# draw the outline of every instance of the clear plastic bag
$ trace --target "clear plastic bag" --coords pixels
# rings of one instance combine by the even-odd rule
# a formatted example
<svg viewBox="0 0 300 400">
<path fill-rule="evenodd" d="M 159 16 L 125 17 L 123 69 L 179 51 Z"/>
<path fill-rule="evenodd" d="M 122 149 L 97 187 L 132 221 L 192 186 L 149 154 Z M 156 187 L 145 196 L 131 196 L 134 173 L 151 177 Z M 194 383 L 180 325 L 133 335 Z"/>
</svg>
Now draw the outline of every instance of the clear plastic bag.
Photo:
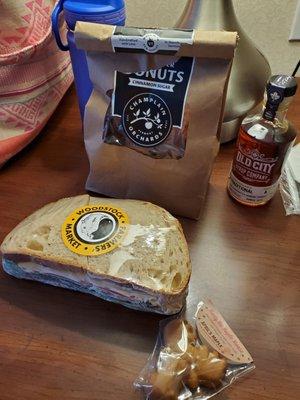
<svg viewBox="0 0 300 400">
<path fill-rule="evenodd" d="M 237 379 L 255 368 L 252 358 L 245 348 L 226 323 L 222 317 L 214 308 L 211 303 L 200 302 L 198 306 L 194 321 L 187 321 L 180 315 L 175 318 L 166 319 L 160 323 L 159 333 L 154 350 L 142 372 L 134 383 L 135 387 L 141 390 L 146 400 L 207 400 L 220 392 L 230 385 Z"/>
<path fill-rule="evenodd" d="M 300 215 L 300 166 L 299 168 L 300 162 L 300 144 L 292 148 L 291 152 L 283 170 L 280 182 L 280 190 L 285 210 L 287 215 L 291 215 L 296 214 Z"/>
</svg>

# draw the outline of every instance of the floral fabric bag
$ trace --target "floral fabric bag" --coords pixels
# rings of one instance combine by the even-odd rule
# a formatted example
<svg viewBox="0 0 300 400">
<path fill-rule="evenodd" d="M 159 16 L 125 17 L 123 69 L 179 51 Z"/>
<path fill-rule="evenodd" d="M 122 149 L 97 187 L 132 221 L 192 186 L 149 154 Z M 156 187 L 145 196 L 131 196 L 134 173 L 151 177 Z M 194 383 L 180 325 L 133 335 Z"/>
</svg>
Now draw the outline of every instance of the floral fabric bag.
<svg viewBox="0 0 300 400">
<path fill-rule="evenodd" d="M 10 158 L 23 148 L 36 137 L 51 116 L 61 99 L 72 82 L 73 78 L 69 56 L 68 52 L 61 52 L 57 47 L 51 31 L 51 13 L 55 4 L 55 0 L 33 0 L 29 1 L 13 0 L 0 1 L 0 21 L 1 25 L 0 36 L 0 167 Z M 61 26 L 62 34 L 65 29 Z"/>
</svg>

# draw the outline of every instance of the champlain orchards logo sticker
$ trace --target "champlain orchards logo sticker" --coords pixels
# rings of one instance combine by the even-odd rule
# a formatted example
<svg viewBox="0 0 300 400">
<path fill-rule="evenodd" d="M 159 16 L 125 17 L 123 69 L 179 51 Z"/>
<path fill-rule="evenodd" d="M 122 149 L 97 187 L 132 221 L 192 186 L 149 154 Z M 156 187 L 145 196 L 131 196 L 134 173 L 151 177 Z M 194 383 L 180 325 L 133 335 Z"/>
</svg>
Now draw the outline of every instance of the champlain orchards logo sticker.
<svg viewBox="0 0 300 400">
<path fill-rule="evenodd" d="M 172 119 L 170 110 L 164 101 L 158 95 L 150 93 L 144 93 L 135 96 L 129 100 L 124 109 L 122 119 L 124 130 L 127 136 L 135 143 L 141 146 L 148 147 L 155 146 L 163 142 L 169 136 L 172 126 Z"/>
<path fill-rule="evenodd" d="M 126 233 L 129 222 L 127 214 L 119 208 L 111 205 L 90 205 L 84 206 L 75 210 L 67 217 L 62 226 L 62 238 L 65 246 L 73 252 L 81 255 L 92 256 L 104 254 L 113 250 L 121 243 Z"/>
</svg>

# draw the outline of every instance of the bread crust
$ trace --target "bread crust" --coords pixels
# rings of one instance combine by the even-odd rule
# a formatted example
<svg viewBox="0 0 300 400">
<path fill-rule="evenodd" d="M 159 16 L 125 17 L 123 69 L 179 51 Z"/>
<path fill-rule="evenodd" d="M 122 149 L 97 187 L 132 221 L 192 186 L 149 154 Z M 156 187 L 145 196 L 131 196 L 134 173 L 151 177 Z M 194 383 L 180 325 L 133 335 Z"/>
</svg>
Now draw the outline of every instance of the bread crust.
<svg viewBox="0 0 300 400">
<path fill-rule="evenodd" d="M 127 302 L 131 302 L 132 305 L 123 303 L 125 306 L 139 310 L 153 312 L 161 314 L 171 315 L 180 312 L 184 304 L 188 291 L 188 282 L 184 289 L 176 293 L 167 293 L 160 290 L 155 290 L 124 279 L 103 274 L 96 274 L 87 270 L 81 271 L 76 267 L 47 260 L 41 258 L 23 254 L 2 254 L 3 269 L 11 275 L 25 279 L 43 281 L 43 279 L 37 279 L 31 274 L 23 270 L 18 264 L 30 262 L 38 264 L 42 269 L 38 272 L 41 278 L 49 276 L 49 271 L 43 273 L 43 266 L 51 270 L 51 275 L 59 279 L 60 277 L 64 281 L 63 273 L 78 273 L 81 283 L 76 280 L 72 281 L 76 284 L 81 286 L 83 292 L 87 292 L 85 289 L 88 282 L 84 280 L 85 275 L 88 271 L 89 278 L 94 279 L 94 283 L 98 282 L 99 286 L 98 293 L 91 293 L 105 299 L 105 293 L 106 289 L 101 288 L 101 284 L 111 282 L 116 288 L 118 287 L 124 291 L 128 290 L 128 297 Z M 121 295 L 115 289 L 115 298 L 113 296 L 114 290 L 112 287 L 111 292 L 111 296 L 109 300 L 113 302 L 122 303 L 118 298 Z M 13 272 L 4 266 L 9 263 L 13 263 L 18 269 L 22 276 Z M 146 304 L 141 295 L 147 295 L 155 300 L 155 305 Z M 140 301 L 130 299 L 130 294 L 140 296 Z M 70 288 L 62 283 L 63 284 L 55 285 L 66 288 Z"/>
<path fill-rule="evenodd" d="M 33 262 L 41 266 L 40 274 L 43 275 L 43 266 L 50 268 L 53 274 L 59 276 L 60 273 L 66 272 L 79 273 L 82 277 L 84 283 L 84 276 L 88 273 L 89 277 L 99 282 L 110 281 L 122 288 L 155 297 L 160 298 L 166 309 L 171 308 L 173 302 L 175 311 L 179 312 L 187 293 L 191 270 L 191 265 L 188 248 L 183 232 L 182 228 L 178 220 L 174 218 L 165 210 L 151 203 L 137 200 L 125 200 L 93 198 L 88 195 L 84 195 L 60 200 L 46 205 L 29 216 L 18 225 L 7 235 L 2 244 L 1 249 L 3 260 L 12 262 L 18 266 L 19 263 Z M 83 206 L 102 202 L 114 204 L 121 207 L 129 203 L 139 206 L 143 205 L 150 209 L 155 210 L 161 215 L 162 221 L 166 220 L 178 233 L 182 239 L 180 243 L 186 265 L 184 265 L 185 274 L 182 275 L 182 280 L 178 287 L 163 288 L 163 287 L 155 289 L 136 281 L 107 273 L 95 272 L 95 267 L 87 262 L 86 256 L 74 257 L 71 261 L 66 262 L 63 257 L 53 251 L 52 254 L 43 255 L 41 251 L 29 249 L 25 246 L 21 247 L 16 246 L 14 242 L 14 236 L 32 220 L 34 221 L 38 220 L 39 215 L 43 215 L 57 205 L 59 207 L 63 202 L 68 200 L 78 202 Z M 26 279 L 33 279 L 28 276 Z"/>
</svg>

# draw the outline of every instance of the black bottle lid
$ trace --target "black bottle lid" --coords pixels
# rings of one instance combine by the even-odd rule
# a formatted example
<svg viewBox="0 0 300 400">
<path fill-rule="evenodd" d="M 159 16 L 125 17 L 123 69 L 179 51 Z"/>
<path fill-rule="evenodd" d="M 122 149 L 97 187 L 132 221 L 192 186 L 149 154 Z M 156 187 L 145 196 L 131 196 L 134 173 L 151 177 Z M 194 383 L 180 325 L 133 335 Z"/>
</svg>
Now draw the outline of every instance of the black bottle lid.
<svg viewBox="0 0 300 400">
<path fill-rule="evenodd" d="M 296 79 L 292 76 L 286 75 L 273 75 L 269 80 L 266 87 L 267 91 L 267 92 L 271 90 L 272 90 L 272 92 L 277 90 L 283 93 L 283 97 L 290 97 L 295 95 L 297 88 L 297 83 Z"/>
<path fill-rule="evenodd" d="M 263 117 L 268 120 L 274 120 L 277 111 L 280 103 L 285 99 L 283 98 L 294 96 L 296 92 L 297 88 L 297 83 L 296 79 L 292 76 L 286 75 L 273 75 L 269 80 L 266 87 L 267 97 L 267 101 L 264 112 Z"/>
</svg>

